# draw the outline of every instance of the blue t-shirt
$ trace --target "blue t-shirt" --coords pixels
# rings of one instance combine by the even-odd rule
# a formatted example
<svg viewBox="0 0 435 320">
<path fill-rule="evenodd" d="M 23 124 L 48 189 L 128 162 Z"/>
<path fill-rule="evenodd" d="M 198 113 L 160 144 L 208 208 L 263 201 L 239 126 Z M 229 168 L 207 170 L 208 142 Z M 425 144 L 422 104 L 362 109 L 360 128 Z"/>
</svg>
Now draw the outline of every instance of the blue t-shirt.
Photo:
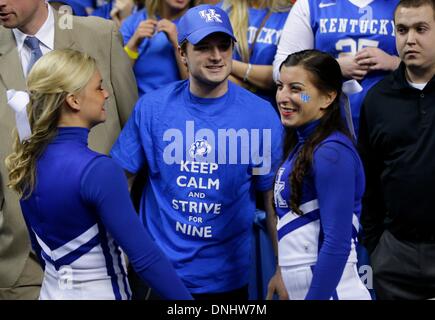
<svg viewBox="0 0 435 320">
<path fill-rule="evenodd" d="M 158 32 L 150 38 L 144 38 L 138 49 L 139 56 L 134 65 L 133 69 L 137 83 L 139 96 L 173 82 L 181 79 L 175 56 L 174 48 L 170 42 L 165 32 Z M 140 22 L 144 21 L 148 19 L 146 10 L 142 9 L 129 17 L 124 21 L 120 29 L 125 45 L 134 34 Z M 172 22 L 178 24 L 179 18 Z"/>
<path fill-rule="evenodd" d="M 74 1 L 80 2 L 83 6 L 87 7 L 96 8 L 103 6 L 109 2 L 111 0 L 76 0 Z"/>
<path fill-rule="evenodd" d="M 108 3 L 95 9 L 92 13 L 91 15 L 94 16 L 96 16 L 107 19 L 111 19 L 110 13 L 113 7 L 113 1 L 112 1 Z"/>
<path fill-rule="evenodd" d="M 85 7 L 96 8 L 99 6 L 104 5 L 102 4 L 106 1 L 102 0 L 76 0 L 82 3 L 81 4 Z"/>
<path fill-rule="evenodd" d="M 336 58 L 342 53 L 350 53 L 354 54 L 365 47 L 376 47 L 381 49 L 389 55 L 397 55 L 395 43 L 394 14 L 394 10 L 399 0 L 375 0 L 364 8 L 360 8 L 347 0 L 336 1 L 332 0 L 309 0 L 310 16 L 315 42 L 314 48 L 331 54 Z M 360 81 L 363 91 L 349 96 L 354 123 L 355 131 L 358 132 L 359 124 L 359 116 L 362 102 L 367 92 L 370 88 L 388 73 L 380 70 L 376 72 L 369 72 L 364 79 Z"/>
<path fill-rule="evenodd" d="M 281 155 L 282 125 L 270 104 L 244 89 L 230 82 L 228 92 L 220 98 L 210 99 L 196 97 L 190 93 L 188 80 L 175 83 L 143 96 L 137 104 L 133 113 L 120 135 L 111 152 L 112 157 L 126 170 L 136 174 L 145 165 L 148 169 L 147 182 L 141 204 L 141 218 L 145 220 L 150 233 L 173 263 L 178 273 L 192 293 L 208 293 L 228 291 L 247 285 L 249 278 L 251 242 L 255 208 L 255 190 L 264 191 L 272 189 L 275 170 Z"/>
<path fill-rule="evenodd" d="M 65 4 L 71 7 L 73 11 L 73 14 L 77 16 L 86 16 L 88 15 L 83 4 L 79 1 L 81 0 L 51 0 L 48 2 L 60 2 Z"/>
</svg>

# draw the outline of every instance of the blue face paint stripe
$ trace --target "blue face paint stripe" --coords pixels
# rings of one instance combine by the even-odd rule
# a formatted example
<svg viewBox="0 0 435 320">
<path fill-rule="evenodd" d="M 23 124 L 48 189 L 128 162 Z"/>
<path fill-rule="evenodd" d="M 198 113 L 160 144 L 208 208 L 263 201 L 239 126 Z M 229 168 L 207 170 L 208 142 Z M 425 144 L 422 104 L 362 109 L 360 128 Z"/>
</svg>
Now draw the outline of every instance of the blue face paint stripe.
<svg viewBox="0 0 435 320">
<path fill-rule="evenodd" d="M 302 101 L 306 103 L 310 101 L 311 97 L 306 93 L 302 92 L 301 94 L 300 92 L 300 97 Z"/>
</svg>

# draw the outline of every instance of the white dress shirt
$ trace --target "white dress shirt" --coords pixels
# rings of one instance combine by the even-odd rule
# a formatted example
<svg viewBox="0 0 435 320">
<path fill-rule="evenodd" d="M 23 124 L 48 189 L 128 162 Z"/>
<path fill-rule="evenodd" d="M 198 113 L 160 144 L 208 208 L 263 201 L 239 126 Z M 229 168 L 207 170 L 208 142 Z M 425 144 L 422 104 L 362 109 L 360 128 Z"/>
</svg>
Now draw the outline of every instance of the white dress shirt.
<svg viewBox="0 0 435 320">
<path fill-rule="evenodd" d="M 54 18 L 52 6 L 48 5 L 48 15 L 47 19 L 35 35 L 28 35 L 16 28 L 12 29 L 15 39 L 21 63 L 24 75 L 27 77 L 27 72 L 29 64 L 31 60 L 31 51 L 28 47 L 24 45 L 24 41 L 27 36 L 33 36 L 37 38 L 40 42 L 40 47 L 43 54 L 46 54 L 54 49 Z"/>
</svg>

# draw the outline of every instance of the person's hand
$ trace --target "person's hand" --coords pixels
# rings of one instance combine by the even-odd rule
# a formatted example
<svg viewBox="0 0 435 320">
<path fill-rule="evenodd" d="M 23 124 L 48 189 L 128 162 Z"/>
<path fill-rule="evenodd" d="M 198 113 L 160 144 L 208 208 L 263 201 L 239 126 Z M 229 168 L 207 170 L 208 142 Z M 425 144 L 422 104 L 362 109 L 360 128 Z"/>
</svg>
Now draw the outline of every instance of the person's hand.
<svg viewBox="0 0 435 320">
<path fill-rule="evenodd" d="M 153 36 L 156 30 L 157 22 L 156 20 L 152 19 L 147 19 L 147 20 L 140 22 L 135 32 L 127 44 L 128 47 L 133 51 L 137 51 L 140 44 L 144 38 L 149 38 Z"/>
<path fill-rule="evenodd" d="M 355 60 L 359 65 L 368 67 L 369 71 L 382 70 L 387 71 L 391 71 L 396 69 L 400 63 L 400 59 L 396 56 L 392 56 L 388 54 L 381 49 L 374 47 L 366 47 L 361 50 L 355 55 Z"/>
<path fill-rule="evenodd" d="M 279 298 L 279 300 L 289 300 L 289 298 L 287 290 L 282 279 L 281 270 L 280 272 L 280 267 L 277 267 L 277 271 L 276 272 L 269 282 L 268 287 L 267 295 L 266 296 L 266 300 L 272 300 L 274 292 L 275 293 L 276 292 Z"/>
<path fill-rule="evenodd" d="M 350 54 L 344 54 L 342 53 L 337 60 L 340 66 L 342 73 L 345 78 L 358 80 L 362 80 L 366 75 L 369 69 L 367 65 L 362 65 L 358 64 L 356 60 L 354 55 Z"/>
<path fill-rule="evenodd" d="M 178 47 L 178 34 L 176 25 L 171 21 L 167 19 L 163 19 L 159 21 L 158 22 L 156 28 L 157 28 L 157 32 L 158 32 L 162 31 L 166 33 L 172 45 L 176 48 Z"/>
</svg>

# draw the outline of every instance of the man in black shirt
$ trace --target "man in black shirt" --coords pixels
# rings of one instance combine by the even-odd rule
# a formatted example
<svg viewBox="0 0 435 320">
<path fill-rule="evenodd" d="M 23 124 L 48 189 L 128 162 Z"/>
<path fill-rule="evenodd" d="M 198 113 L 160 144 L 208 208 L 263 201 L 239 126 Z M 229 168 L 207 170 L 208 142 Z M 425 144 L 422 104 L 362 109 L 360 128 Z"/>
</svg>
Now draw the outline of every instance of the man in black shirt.
<svg viewBox="0 0 435 320">
<path fill-rule="evenodd" d="M 366 96 L 361 113 L 359 145 L 366 172 L 367 185 L 363 205 L 361 222 L 363 226 L 363 242 L 370 254 L 374 275 L 374 288 L 378 299 L 426 299 L 435 297 L 435 76 L 435 0 L 400 0 L 395 12 L 396 46 L 402 61 L 398 69 L 374 86 Z"/>
</svg>

